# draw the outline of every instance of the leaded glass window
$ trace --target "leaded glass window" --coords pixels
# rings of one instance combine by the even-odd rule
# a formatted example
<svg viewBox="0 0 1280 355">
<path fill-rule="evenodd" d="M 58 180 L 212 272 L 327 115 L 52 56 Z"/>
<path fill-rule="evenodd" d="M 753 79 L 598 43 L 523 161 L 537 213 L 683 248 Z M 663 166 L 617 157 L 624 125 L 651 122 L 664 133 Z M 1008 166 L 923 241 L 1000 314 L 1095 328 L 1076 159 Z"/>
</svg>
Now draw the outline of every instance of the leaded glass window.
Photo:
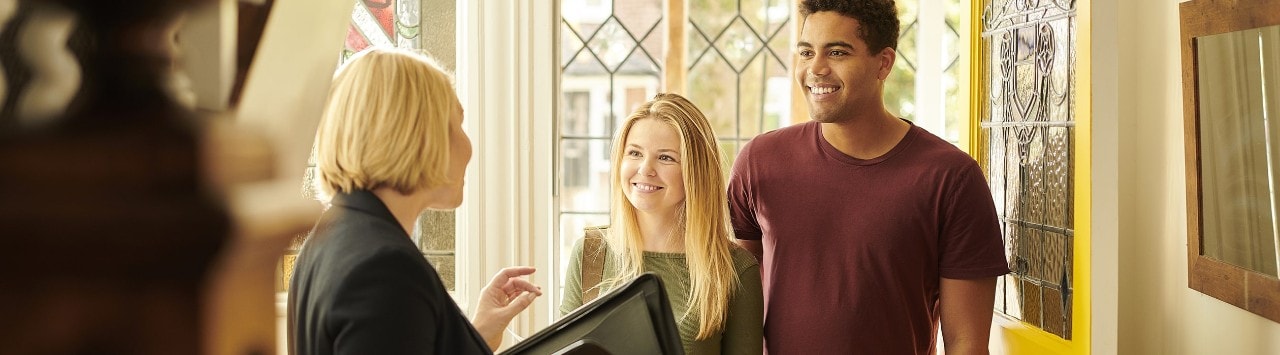
<svg viewBox="0 0 1280 355">
<path fill-rule="evenodd" d="M 688 54 L 687 80 L 688 96 L 707 116 L 721 142 L 721 150 L 726 156 L 724 170 L 728 172 L 739 148 L 756 135 L 790 124 L 792 76 L 790 70 L 792 47 L 790 38 L 794 5 L 789 1 L 702 0 L 690 2 L 687 32 Z"/>
<path fill-rule="evenodd" d="M 998 280 L 995 310 L 1069 340 L 1072 325 L 1074 218 L 1073 159 L 1075 143 L 1075 84 L 1076 4 L 1069 0 L 994 0 L 986 3 L 982 12 L 984 77 L 988 90 L 981 116 L 981 140 L 988 148 L 980 160 L 986 170 L 1003 228 L 1007 255 L 1012 273 Z"/>
<path fill-rule="evenodd" d="M 967 126 L 968 113 L 963 107 L 966 99 L 958 96 L 960 85 L 967 85 L 967 70 L 961 63 L 961 47 L 965 44 L 959 32 L 962 16 L 968 13 L 967 3 L 956 0 L 897 0 L 900 23 L 900 29 L 897 58 L 892 73 L 886 80 L 884 91 L 884 102 L 888 110 L 941 137 L 954 144 L 958 143 Z"/>
</svg>

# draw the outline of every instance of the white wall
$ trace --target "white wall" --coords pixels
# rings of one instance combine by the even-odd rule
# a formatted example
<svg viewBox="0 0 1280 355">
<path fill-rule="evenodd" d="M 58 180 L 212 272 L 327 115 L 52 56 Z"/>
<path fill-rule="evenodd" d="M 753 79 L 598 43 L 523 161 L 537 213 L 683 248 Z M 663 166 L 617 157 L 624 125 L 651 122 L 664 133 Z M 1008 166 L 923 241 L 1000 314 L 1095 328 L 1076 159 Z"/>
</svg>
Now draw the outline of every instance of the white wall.
<svg viewBox="0 0 1280 355">
<path fill-rule="evenodd" d="M 1180 50 L 1178 0 L 1127 0 L 1118 2 L 1117 45 L 1118 67 L 1119 147 L 1118 152 L 1119 200 L 1119 354 L 1280 354 L 1280 325 L 1202 294 L 1187 287 L 1186 211 Z M 1114 34 L 1100 33 L 1094 36 L 1106 36 Z"/>
</svg>

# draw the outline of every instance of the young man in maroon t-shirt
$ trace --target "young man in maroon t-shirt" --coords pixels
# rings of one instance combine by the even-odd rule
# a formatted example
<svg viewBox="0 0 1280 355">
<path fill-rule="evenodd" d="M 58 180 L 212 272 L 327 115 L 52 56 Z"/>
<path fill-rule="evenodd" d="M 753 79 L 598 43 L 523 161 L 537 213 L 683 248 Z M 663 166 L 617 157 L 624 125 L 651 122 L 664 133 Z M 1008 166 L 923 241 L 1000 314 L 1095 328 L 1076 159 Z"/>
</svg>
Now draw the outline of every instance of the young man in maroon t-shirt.
<svg viewBox="0 0 1280 355">
<path fill-rule="evenodd" d="M 895 60 L 899 25 L 892 0 L 809 0 L 801 5 L 802 20 L 794 78 L 803 86 L 812 121 L 763 134 L 744 147 L 734 166 L 728 190 L 736 238 L 760 258 L 765 296 L 765 343 L 769 354 L 934 354 L 939 323 L 948 354 L 986 354 L 997 277 L 1008 272 L 998 219 L 987 183 L 975 161 L 947 142 L 888 112 L 883 103 L 883 86 Z"/>
</svg>

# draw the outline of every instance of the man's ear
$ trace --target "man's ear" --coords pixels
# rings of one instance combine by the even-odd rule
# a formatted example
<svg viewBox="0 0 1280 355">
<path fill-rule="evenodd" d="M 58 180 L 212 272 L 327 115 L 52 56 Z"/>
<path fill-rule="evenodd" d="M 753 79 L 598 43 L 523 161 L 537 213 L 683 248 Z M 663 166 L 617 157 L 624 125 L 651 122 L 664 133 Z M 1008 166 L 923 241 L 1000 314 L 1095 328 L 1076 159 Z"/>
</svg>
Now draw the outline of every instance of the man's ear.
<svg viewBox="0 0 1280 355">
<path fill-rule="evenodd" d="M 875 56 L 880 60 L 880 65 L 878 75 L 878 79 L 882 81 L 886 79 L 893 67 L 896 60 L 896 50 L 890 47 L 885 47 Z"/>
</svg>

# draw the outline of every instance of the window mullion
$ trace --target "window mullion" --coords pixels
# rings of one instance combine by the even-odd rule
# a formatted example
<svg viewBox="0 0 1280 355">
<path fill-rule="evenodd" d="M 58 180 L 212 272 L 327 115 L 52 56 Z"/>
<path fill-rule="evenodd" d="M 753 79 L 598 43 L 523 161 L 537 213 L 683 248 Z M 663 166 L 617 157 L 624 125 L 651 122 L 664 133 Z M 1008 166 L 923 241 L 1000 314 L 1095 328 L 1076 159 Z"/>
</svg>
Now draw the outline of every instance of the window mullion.
<svg viewBox="0 0 1280 355">
<path fill-rule="evenodd" d="M 944 49 L 938 41 L 922 39 L 942 39 L 945 31 L 945 6 L 922 2 L 916 7 L 919 25 L 916 39 L 916 57 L 911 59 L 917 62 L 915 90 L 915 110 L 912 119 L 915 124 L 941 137 L 948 137 L 945 131 L 945 111 L 946 86 L 940 84 L 946 75 L 944 71 L 946 66 Z"/>
<path fill-rule="evenodd" d="M 664 43 L 665 53 L 665 62 L 663 66 L 663 82 L 661 87 L 664 92 L 686 94 L 686 80 L 688 69 L 685 64 L 688 50 L 686 40 L 686 27 L 689 21 L 687 4 L 685 0 L 666 0 L 664 10 L 665 19 L 667 28 L 667 37 Z"/>
<path fill-rule="evenodd" d="M 791 122 L 797 122 L 810 119 L 806 99 L 804 95 L 803 87 L 795 79 L 791 80 Z M 797 56 L 793 55 L 795 45 L 798 41 L 804 20 L 799 10 L 799 6 L 793 6 L 792 17 L 794 24 L 790 28 L 791 45 L 787 54 L 790 58 L 789 62 L 793 79 L 794 78 L 794 71 L 797 70 Z"/>
</svg>

